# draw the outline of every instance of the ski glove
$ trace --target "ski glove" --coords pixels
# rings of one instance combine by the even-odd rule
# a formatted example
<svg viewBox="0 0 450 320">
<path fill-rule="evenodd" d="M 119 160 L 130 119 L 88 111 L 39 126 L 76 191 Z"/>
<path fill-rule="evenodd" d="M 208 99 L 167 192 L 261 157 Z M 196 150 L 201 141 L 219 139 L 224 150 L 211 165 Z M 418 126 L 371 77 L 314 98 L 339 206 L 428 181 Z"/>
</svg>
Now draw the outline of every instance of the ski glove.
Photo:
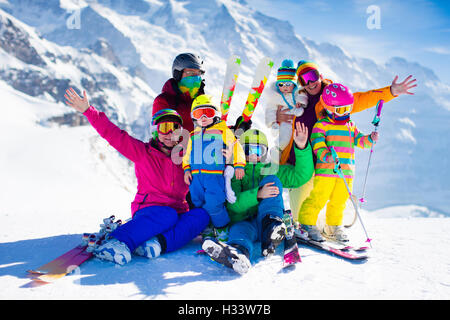
<svg viewBox="0 0 450 320">
<path fill-rule="evenodd" d="M 230 166 L 226 166 L 225 171 L 224 169 L 225 184 L 226 198 L 229 203 L 235 203 L 237 198 L 231 186 L 231 179 L 233 178 L 234 174 L 234 167 Z"/>
<path fill-rule="evenodd" d="M 249 122 L 244 121 L 242 121 L 242 116 L 239 116 L 236 121 L 234 126 L 230 127 L 235 131 L 239 130 L 237 129 L 242 129 L 243 131 L 244 132 L 250 129 L 252 124 L 252 120 L 247 121 Z M 243 122 L 241 123 L 240 123 L 241 121 Z"/>
</svg>

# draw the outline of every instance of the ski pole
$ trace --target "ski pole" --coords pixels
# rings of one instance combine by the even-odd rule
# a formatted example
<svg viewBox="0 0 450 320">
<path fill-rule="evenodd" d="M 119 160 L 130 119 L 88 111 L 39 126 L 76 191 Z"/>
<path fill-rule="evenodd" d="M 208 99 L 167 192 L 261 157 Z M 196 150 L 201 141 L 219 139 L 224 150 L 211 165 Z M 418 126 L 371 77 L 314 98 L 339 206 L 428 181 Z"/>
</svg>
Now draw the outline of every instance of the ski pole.
<svg viewBox="0 0 450 320">
<path fill-rule="evenodd" d="M 361 198 L 359 198 L 360 205 L 360 209 L 362 207 L 362 203 L 366 202 L 365 198 L 365 194 L 369 169 L 371 164 L 371 160 L 373 152 L 374 144 L 376 143 L 373 143 L 370 151 L 368 163 L 366 171 L 363 185 L 363 189 Z M 374 118 L 372 122 L 374 126 L 374 132 L 377 132 L 380 120 L 381 111 L 383 106 L 384 100 L 379 100 L 376 106 L 376 109 Z M 356 221 L 357 217 L 356 214 L 351 224 L 347 225 L 345 225 L 346 228 L 350 228 Z"/>
<path fill-rule="evenodd" d="M 366 243 L 367 241 L 372 249 L 371 239 L 369 237 L 361 217 L 359 213 L 358 206 L 352 195 L 351 191 L 345 178 L 342 171 L 340 161 L 336 152 L 333 147 L 330 147 L 330 148 L 334 162 L 335 162 L 335 166 L 333 170 L 336 173 L 343 179 L 344 183 L 349 194 L 349 196 L 354 207 L 356 214 L 360 221 L 362 227 L 366 236 Z"/>
<path fill-rule="evenodd" d="M 362 196 L 359 200 L 361 204 L 365 202 L 365 197 L 364 199 L 366 187 L 369 169 L 370 167 L 373 150 L 375 143 L 373 143 L 370 151 L 368 163 L 367 167 L 363 186 Z M 381 100 L 377 103 L 375 116 L 372 122 L 374 126 L 374 132 L 377 132 L 380 120 L 381 111 L 383 106 L 384 100 Z"/>
</svg>

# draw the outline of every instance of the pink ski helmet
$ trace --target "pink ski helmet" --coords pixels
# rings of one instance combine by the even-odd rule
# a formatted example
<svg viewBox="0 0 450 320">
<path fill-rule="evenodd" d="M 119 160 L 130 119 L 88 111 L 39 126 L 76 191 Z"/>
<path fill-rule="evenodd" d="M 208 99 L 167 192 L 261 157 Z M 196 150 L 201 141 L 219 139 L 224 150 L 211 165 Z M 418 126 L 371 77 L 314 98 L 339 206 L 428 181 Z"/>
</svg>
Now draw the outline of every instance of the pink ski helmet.
<svg viewBox="0 0 450 320">
<path fill-rule="evenodd" d="M 330 114 L 334 114 L 338 116 L 344 116 L 350 114 L 353 107 L 354 98 L 353 94 L 349 88 L 341 84 L 337 83 L 333 83 L 328 85 L 324 88 L 320 98 L 324 104 L 325 108 Z"/>
</svg>

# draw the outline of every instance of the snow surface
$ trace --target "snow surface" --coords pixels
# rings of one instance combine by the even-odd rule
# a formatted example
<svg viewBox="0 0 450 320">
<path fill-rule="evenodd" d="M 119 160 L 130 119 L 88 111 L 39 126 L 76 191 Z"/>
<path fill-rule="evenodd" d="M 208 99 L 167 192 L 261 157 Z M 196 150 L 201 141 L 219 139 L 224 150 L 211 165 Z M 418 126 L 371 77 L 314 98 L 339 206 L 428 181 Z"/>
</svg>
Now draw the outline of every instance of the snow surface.
<svg viewBox="0 0 450 320">
<path fill-rule="evenodd" d="M 0 120 L 0 221 L 0 299 L 248 299 L 448 299 L 450 295 L 450 232 L 450 219 L 424 207 L 412 206 L 387 208 L 372 212 L 362 211 L 363 217 L 374 247 L 370 252 L 370 259 L 365 262 L 350 262 L 301 246 L 300 251 L 303 262 L 289 273 L 281 272 L 281 248 L 269 259 L 257 258 L 248 274 L 241 276 L 201 255 L 195 253 L 200 247 L 200 242 L 193 241 L 179 251 L 164 255 L 154 260 L 135 256 L 129 264 L 122 266 L 96 259 L 89 260 L 71 274 L 49 285 L 36 288 L 27 288 L 26 270 L 39 267 L 77 245 L 83 232 L 96 232 L 102 219 L 112 214 L 124 220 L 129 218 L 129 205 L 136 190 L 132 168 L 88 126 L 75 128 L 61 127 L 43 127 L 38 124 L 39 115 L 56 111 L 63 106 L 31 98 L 10 88 L 6 83 L 0 81 L 0 94 L 9 107 L 2 109 Z M 353 240 L 365 240 L 358 222 L 350 230 Z"/>
</svg>

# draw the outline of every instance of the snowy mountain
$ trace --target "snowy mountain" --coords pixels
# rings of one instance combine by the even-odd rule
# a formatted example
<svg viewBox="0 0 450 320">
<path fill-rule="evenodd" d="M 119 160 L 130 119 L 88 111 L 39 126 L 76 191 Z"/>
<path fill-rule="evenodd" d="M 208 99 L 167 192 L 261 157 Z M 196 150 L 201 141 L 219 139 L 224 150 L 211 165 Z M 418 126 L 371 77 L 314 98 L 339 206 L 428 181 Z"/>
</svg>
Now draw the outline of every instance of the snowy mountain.
<svg viewBox="0 0 450 320">
<path fill-rule="evenodd" d="M 0 2 L 2 39 L 0 78 L 17 90 L 42 99 L 61 103 L 64 90 L 70 85 L 87 90 L 92 102 L 123 126 L 142 139 L 148 138 L 148 121 L 150 117 L 152 100 L 169 77 L 172 60 L 179 52 L 194 51 L 205 57 L 207 92 L 220 97 L 226 58 L 232 54 L 240 54 L 243 66 L 229 119 L 233 122 L 245 101 L 254 68 L 259 58 L 266 55 L 273 58 L 277 67 L 285 57 L 295 60 L 310 59 L 317 61 L 324 76 L 348 84 L 355 92 L 389 85 L 397 73 L 402 80 L 411 73 L 417 78 L 419 85 L 414 96 L 400 97 L 385 106 L 380 129 L 381 139 L 376 148 L 366 193 L 367 208 L 374 209 L 397 204 L 410 204 L 423 205 L 448 214 L 449 189 L 446 184 L 450 176 L 444 168 L 449 167 L 448 157 L 440 155 L 449 148 L 448 123 L 450 115 L 450 86 L 440 81 L 433 71 L 417 63 L 394 57 L 382 66 L 369 59 L 354 57 L 344 49 L 328 43 L 317 43 L 295 32 L 289 22 L 267 16 L 248 6 L 245 1 L 221 0 L 174 1 L 115 1 L 109 0 L 87 1 L 57 0 L 45 1 L 10 0 Z M 84 124 L 82 117 L 65 110 L 40 121 L 45 124 L 48 120 L 71 125 Z M 357 177 L 355 187 L 356 193 L 361 192 L 367 161 L 368 151 L 358 152 Z M 359 127 L 365 132 L 370 132 L 373 110 L 353 116 Z M 255 126 L 265 130 L 263 119 L 264 94 L 254 117 Z M 271 76 L 275 77 L 276 66 Z"/>
</svg>

